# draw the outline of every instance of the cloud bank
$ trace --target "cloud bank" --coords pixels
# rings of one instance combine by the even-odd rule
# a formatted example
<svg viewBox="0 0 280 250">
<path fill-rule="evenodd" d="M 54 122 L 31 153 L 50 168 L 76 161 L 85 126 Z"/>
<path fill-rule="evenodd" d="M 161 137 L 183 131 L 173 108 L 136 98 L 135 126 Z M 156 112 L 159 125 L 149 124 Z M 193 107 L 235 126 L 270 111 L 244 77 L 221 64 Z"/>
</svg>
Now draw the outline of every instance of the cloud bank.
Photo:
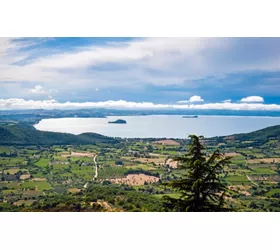
<svg viewBox="0 0 280 250">
<path fill-rule="evenodd" d="M 274 104 L 252 103 L 236 103 L 226 102 L 216 103 L 194 104 L 157 104 L 150 102 L 131 102 L 123 100 L 113 101 L 114 100 L 99 102 L 59 102 L 55 100 L 43 100 L 39 101 L 33 100 L 27 100 L 16 98 L 12 98 L 8 99 L 0 99 L 0 110 L 25 109 L 71 109 L 94 108 L 100 108 L 123 109 L 179 109 L 184 110 L 190 109 L 211 110 L 234 110 L 275 111 L 280 111 L 280 105 Z"/>
</svg>

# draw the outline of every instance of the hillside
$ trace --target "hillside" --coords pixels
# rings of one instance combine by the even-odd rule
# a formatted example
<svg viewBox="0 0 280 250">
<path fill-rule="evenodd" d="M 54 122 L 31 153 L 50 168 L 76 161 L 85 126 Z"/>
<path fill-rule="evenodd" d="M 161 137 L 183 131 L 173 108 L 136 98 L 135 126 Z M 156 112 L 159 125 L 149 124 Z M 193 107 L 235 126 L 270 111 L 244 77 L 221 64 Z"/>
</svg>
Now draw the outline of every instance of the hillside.
<svg viewBox="0 0 280 250">
<path fill-rule="evenodd" d="M 224 141 L 231 142 L 248 142 L 245 144 L 252 146 L 261 145 L 266 143 L 272 140 L 276 142 L 280 142 L 280 125 L 276 125 L 259 130 L 248 133 L 235 134 L 227 136 L 216 137 L 210 138 L 223 143 Z"/>
<path fill-rule="evenodd" d="M 280 139 L 280 125 L 276 125 L 278 126 L 273 126 L 265 128 L 260 130 L 254 131 L 250 133 L 238 134 L 234 135 L 234 137 L 238 140 L 248 140 L 263 141 L 267 141 L 271 139 Z"/>
<path fill-rule="evenodd" d="M 0 123 L 0 145 L 50 145 L 81 144 L 85 144 L 108 143 L 116 143 L 120 140 L 93 133 L 87 133 L 76 135 L 66 133 L 46 132 L 37 130 L 31 125 L 23 123 Z"/>
</svg>

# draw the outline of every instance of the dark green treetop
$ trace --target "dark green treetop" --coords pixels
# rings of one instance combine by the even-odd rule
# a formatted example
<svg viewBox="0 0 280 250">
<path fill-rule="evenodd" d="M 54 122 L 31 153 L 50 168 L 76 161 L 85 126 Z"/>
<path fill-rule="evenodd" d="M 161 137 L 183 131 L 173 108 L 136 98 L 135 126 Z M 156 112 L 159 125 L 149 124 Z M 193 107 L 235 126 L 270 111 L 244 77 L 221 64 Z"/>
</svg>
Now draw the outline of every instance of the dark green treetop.
<svg viewBox="0 0 280 250">
<path fill-rule="evenodd" d="M 190 135 L 191 142 L 189 146 L 189 150 L 188 154 L 173 159 L 179 161 L 179 167 L 186 169 L 186 173 L 182 179 L 169 182 L 164 184 L 165 185 L 175 190 L 181 194 L 179 198 L 172 198 L 168 196 L 163 197 L 166 208 L 173 211 L 189 211 L 198 212 L 227 211 L 228 209 L 224 207 L 225 195 L 227 189 L 225 183 L 221 180 L 220 175 L 223 171 L 223 168 L 230 163 L 230 157 L 224 157 L 224 155 L 217 150 L 207 159 L 205 154 L 203 151 L 204 147 L 199 140 L 203 138 L 202 136 Z"/>
</svg>

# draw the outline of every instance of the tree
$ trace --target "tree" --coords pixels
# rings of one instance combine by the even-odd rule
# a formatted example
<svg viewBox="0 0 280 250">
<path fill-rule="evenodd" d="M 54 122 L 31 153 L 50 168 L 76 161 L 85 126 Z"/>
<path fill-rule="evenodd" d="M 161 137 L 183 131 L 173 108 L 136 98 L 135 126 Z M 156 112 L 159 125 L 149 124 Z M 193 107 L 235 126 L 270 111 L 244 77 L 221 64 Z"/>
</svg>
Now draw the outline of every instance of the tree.
<svg viewBox="0 0 280 250">
<path fill-rule="evenodd" d="M 186 173 L 181 180 L 174 180 L 163 185 L 165 185 L 174 189 L 181 194 L 179 198 L 172 198 L 168 196 L 163 196 L 165 207 L 174 211 L 191 211 L 195 212 L 226 211 L 229 209 L 224 208 L 224 198 L 227 189 L 225 183 L 222 182 L 219 175 L 223 172 L 223 168 L 230 163 L 230 157 L 226 157 L 217 150 L 207 159 L 205 154 L 203 151 L 204 147 L 199 140 L 203 138 L 202 136 L 198 137 L 195 135 L 190 135 L 191 142 L 189 146 L 189 152 L 185 155 L 175 158 L 179 163 L 180 168 L 186 169 Z"/>
<path fill-rule="evenodd" d="M 149 144 L 147 147 L 147 149 L 149 152 L 153 152 L 153 146 Z"/>
</svg>

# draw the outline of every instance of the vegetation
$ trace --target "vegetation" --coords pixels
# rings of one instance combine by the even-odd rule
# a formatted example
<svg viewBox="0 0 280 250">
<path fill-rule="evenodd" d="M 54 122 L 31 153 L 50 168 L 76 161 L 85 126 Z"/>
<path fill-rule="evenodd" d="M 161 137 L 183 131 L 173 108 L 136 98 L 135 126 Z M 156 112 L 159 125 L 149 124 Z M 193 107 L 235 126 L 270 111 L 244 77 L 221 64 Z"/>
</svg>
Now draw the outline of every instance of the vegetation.
<svg viewBox="0 0 280 250">
<path fill-rule="evenodd" d="M 253 146 L 257 146 L 262 145 L 266 143 L 271 142 L 271 140 L 275 140 L 273 141 L 276 142 L 280 140 L 280 125 L 276 125 L 278 126 L 274 126 L 259 130 L 249 133 L 242 134 L 238 134 L 234 135 L 230 138 L 227 136 L 219 137 L 215 137 L 215 139 L 221 142 L 224 142 L 228 140 L 241 141 L 246 143 L 243 143 L 243 147 Z"/>
<path fill-rule="evenodd" d="M 166 202 L 166 206 L 176 211 L 206 212 L 219 211 L 225 211 L 224 204 L 224 197 L 226 190 L 226 185 L 220 179 L 220 175 L 223 171 L 224 166 L 229 165 L 229 157 L 225 157 L 217 150 L 207 159 L 203 152 L 204 146 L 198 141 L 204 137 L 198 137 L 194 135 L 190 135 L 191 141 L 189 148 L 189 154 L 175 158 L 182 164 L 181 167 L 187 170 L 186 174 L 182 176 L 185 178 L 179 180 L 175 180 L 168 183 L 166 185 L 173 188 L 182 195 L 178 198 L 174 198 L 167 196 L 163 196 Z"/>
<path fill-rule="evenodd" d="M 126 121 L 121 119 L 117 119 L 116 121 L 110 121 L 107 123 L 118 124 L 126 124 L 127 122 Z"/>
<path fill-rule="evenodd" d="M 51 145 L 60 144 L 69 145 L 76 144 L 74 145 L 81 144 L 86 144 L 107 143 L 114 144 L 119 142 L 119 140 L 94 133 L 84 133 L 76 136 L 71 134 L 39 131 L 32 126 L 28 124 L 22 123 L 0 123 L 0 144 L 3 145 Z"/>
<path fill-rule="evenodd" d="M 0 123 L 0 211 L 164 211 L 223 211 L 227 210 L 240 211 L 280 211 L 280 151 L 279 126 L 272 127 L 251 133 L 211 138 L 199 138 L 168 140 L 161 140 L 157 138 L 137 139 L 116 139 L 92 133 L 85 133 L 77 136 L 63 133 L 54 133 L 38 131 L 21 120 L 6 120 Z M 33 113 L 48 114 L 39 110 Z M 96 165 L 92 159 L 97 154 Z M 117 178 L 124 181 L 116 182 Z"/>
</svg>

